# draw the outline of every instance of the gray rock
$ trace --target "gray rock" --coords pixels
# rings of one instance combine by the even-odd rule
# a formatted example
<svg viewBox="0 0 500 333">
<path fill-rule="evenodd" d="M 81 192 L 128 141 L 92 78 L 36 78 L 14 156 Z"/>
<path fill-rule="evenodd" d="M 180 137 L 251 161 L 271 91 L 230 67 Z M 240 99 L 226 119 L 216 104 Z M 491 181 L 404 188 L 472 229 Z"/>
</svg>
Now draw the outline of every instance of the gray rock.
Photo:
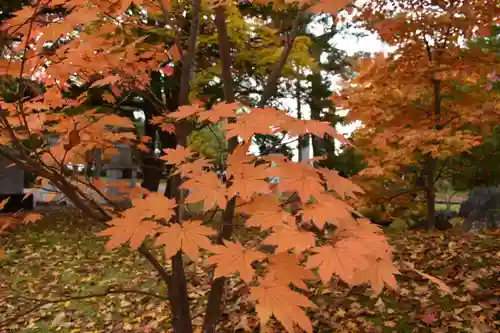
<svg viewBox="0 0 500 333">
<path fill-rule="evenodd" d="M 436 229 L 441 230 L 447 230 L 452 228 L 453 226 L 450 222 L 450 220 L 458 216 L 458 213 L 454 211 L 439 211 L 436 213 L 435 224 Z"/>
<path fill-rule="evenodd" d="M 0 194 L 4 195 L 11 194 L 24 194 L 24 171 L 15 165 L 12 165 L 12 162 L 6 158 L 0 157 Z"/>
<path fill-rule="evenodd" d="M 464 218 L 464 222 L 463 226 L 466 231 L 476 232 L 485 228 L 500 228 L 500 190 L 497 186 L 490 188 L 480 188 L 472 190 L 468 198 L 461 206 L 459 215 Z"/>
<path fill-rule="evenodd" d="M 475 210 L 485 204 L 489 199 L 491 195 L 500 191 L 499 187 L 479 187 L 471 190 L 467 199 L 461 204 L 459 212 L 459 217 L 465 218 L 471 214 Z"/>
</svg>

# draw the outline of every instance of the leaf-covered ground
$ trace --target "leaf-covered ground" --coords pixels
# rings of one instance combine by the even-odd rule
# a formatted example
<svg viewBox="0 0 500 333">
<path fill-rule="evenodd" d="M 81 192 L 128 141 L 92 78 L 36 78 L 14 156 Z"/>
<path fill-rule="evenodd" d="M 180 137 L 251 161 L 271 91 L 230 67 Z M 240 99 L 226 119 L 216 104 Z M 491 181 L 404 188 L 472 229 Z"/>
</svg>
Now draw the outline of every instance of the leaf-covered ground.
<svg viewBox="0 0 500 333">
<path fill-rule="evenodd" d="M 125 248 L 111 252 L 103 251 L 104 240 L 91 236 L 92 230 L 75 212 L 53 212 L 46 219 L 28 227 L 22 227 L 3 239 L 2 244 L 6 243 L 6 260 L 0 261 L 0 332 L 168 332 L 170 328 L 170 314 L 166 300 L 166 290 L 158 275 L 141 256 Z M 385 291 L 379 298 L 373 298 L 365 287 L 347 288 L 342 282 L 334 281 L 326 287 L 311 286 L 308 294 L 320 308 L 309 313 L 317 332 L 474 332 L 498 332 L 500 308 L 500 246 L 497 233 L 470 235 L 453 232 L 429 234 L 425 233 L 406 232 L 389 236 L 396 250 L 396 259 L 413 262 L 416 268 L 443 279 L 455 291 L 452 296 L 440 292 L 437 287 L 415 273 L 402 269 L 403 275 L 398 277 L 401 289 L 397 292 Z M 252 306 L 247 300 L 246 287 L 234 278 L 225 299 L 224 321 L 217 332 L 252 331 L 258 332 L 258 321 Z M 194 325 L 201 325 L 209 285 L 203 268 L 192 263 L 187 266 Z M 281 326 L 276 326 L 277 332 L 282 332 Z M 88 298 L 91 293 L 97 297 Z"/>
</svg>

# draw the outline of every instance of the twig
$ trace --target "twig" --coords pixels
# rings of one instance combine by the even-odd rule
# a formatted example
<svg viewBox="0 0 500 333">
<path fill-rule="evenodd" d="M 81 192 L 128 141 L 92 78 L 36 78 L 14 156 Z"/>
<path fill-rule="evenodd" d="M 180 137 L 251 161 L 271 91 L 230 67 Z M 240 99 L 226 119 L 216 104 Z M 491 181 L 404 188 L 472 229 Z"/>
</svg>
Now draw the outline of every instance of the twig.
<svg viewBox="0 0 500 333">
<path fill-rule="evenodd" d="M 66 298 L 52 299 L 43 299 L 31 298 L 23 296 L 18 296 L 26 300 L 38 302 L 38 303 L 27 310 L 10 318 L 9 318 L 2 322 L 0 322 L 0 327 L 4 327 L 33 312 L 48 304 L 56 304 L 63 303 L 69 301 L 82 300 L 92 298 L 106 297 L 106 296 L 114 294 L 138 294 L 150 297 L 158 298 L 164 300 L 168 300 L 168 298 L 163 296 L 145 291 L 140 290 L 128 289 L 114 289 L 110 286 L 105 292 L 87 295 L 81 295 L 71 296 Z"/>
</svg>

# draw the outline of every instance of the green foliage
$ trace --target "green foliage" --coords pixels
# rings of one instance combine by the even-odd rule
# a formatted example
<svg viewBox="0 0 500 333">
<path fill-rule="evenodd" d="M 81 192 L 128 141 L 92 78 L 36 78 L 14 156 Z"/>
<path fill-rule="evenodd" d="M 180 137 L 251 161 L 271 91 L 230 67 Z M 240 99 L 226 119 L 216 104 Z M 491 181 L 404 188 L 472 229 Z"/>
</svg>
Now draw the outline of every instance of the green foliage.
<svg viewBox="0 0 500 333">
<path fill-rule="evenodd" d="M 449 176 L 453 185 L 456 190 L 467 190 L 474 187 L 487 186 L 495 186 L 500 185 L 500 155 L 500 126 L 496 126 L 492 135 L 485 137 L 483 144 L 474 148 L 469 152 L 464 153 L 451 159 L 449 163 Z"/>
<path fill-rule="evenodd" d="M 354 148 L 350 147 L 345 147 L 342 151 L 327 154 L 325 160 L 318 162 L 319 165 L 330 169 L 334 169 L 339 172 L 339 174 L 345 177 L 351 177 L 358 174 L 360 172 L 366 167 L 366 164 L 364 163 L 362 154 Z M 335 148 L 333 145 L 333 141 L 326 142 L 326 150 L 329 151 Z"/>
<path fill-rule="evenodd" d="M 193 132 L 190 136 L 188 142 L 189 146 L 193 151 L 197 152 L 208 159 L 212 159 L 217 161 L 221 161 L 223 157 L 222 154 L 227 148 L 227 142 L 225 138 L 224 133 L 220 128 L 220 126 L 214 125 L 210 125 L 212 126 L 207 126 Z"/>
<path fill-rule="evenodd" d="M 254 142 L 259 148 L 259 152 L 261 155 L 276 154 L 282 154 L 290 159 L 293 157 L 293 150 L 287 145 L 283 144 L 283 140 L 277 136 L 269 135 L 257 134 L 254 138 Z"/>
<path fill-rule="evenodd" d="M 448 171 L 447 176 L 455 189 L 461 191 L 469 190 L 474 187 L 491 186 L 496 186 L 500 185 L 500 170 L 497 165 L 500 165 L 500 125 L 496 125 L 493 129 L 492 133 L 483 133 L 483 128 L 470 128 L 476 133 L 483 136 L 483 143 L 469 151 L 453 157 L 448 162 Z M 490 36 L 477 38 L 468 42 L 468 48 L 472 49 L 479 48 L 493 52 L 500 56 L 500 25 L 493 26 Z M 500 96 L 500 78 L 498 73 L 490 73 L 482 82 L 486 90 L 489 89 L 490 93 Z M 466 90 L 469 87 L 459 87 Z"/>
</svg>

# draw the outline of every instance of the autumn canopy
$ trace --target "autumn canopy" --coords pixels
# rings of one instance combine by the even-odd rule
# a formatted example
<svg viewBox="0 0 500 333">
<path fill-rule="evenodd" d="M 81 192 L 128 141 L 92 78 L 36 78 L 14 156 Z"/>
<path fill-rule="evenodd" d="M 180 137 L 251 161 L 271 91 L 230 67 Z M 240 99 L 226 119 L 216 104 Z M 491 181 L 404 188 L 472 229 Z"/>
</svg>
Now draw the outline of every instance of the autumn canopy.
<svg viewBox="0 0 500 333">
<path fill-rule="evenodd" d="M 281 53 L 276 68 L 266 72 L 268 84 L 259 102 L 238 101 L 234 92 L 232 71 L 243 67 L 234 63 L 239 46 L 231 47 L 225 19 L 237 11 L 235 1 L 95 0 L 41 0 L 25 6 L 2 24 L 2 28 L 15 42 L 9 44 L 0 61 L 0 74 L 8 96 L 0 104 L 0 155 L 38 176 L 42 184 L 52 183 L 87 216 L 101 223 L 104 228 L 96 235 L 108 238 L 107 249 L 112 250 L 126 244 L 145 256 L 168 284 L 174 327 L 180 332 L 192 332 L 183 266 L 183 261 L 190 260 L 200 263 L 214 278 L 208 307 L 220 308 L 220 301 L 214 295 L 222 292 L 225 279 L 237 274 L 250 288 L 250 293 L 263 328 L 273 315 L 290 333 L 297 326 L 307 332 L 314 331 L 304 309 L 316 307 L 299 289 L 308 289 L 304 281 L 319 279 L 327 285 L 334 274 L 351 286 L 369 283 L 376 294 L 386 286 L 396 288 L 395 274 L 400 273 L 393 263 L 392 251 L 382 231 L 348 204 L 363 192 L 361 188 L 332 170 L 318 167 L 313 163 L 298 163 L 279 155 L 258 156 L 248 153 L 254 135 L 286 132 L 291 137 L 307 135 L 328 136 L 346 142 L 329 123 L 313 120 L 300 120 L 267 104 L 293 45 L 293 36 L 277 48 Z M 453 89 L 452 80 L 475 85 L 492 67 L 480 67 L 460 56 L 460 49 L 447 45 L 452 51 L 428 53 L 423 42 L 403 49 L 388 59 L 382 56 L 362 65 L 356 88 L 346 89 L 346 107 L 371 128 L 383 128 L 383 132 L 361 132 L 378 152 L 370 161 L 370 172 L 378 172 L 381 164 L 419 157 L 433 159 L 435 151 L 453 151 L 475 145 L 477 139 L 460 130 L 464 122 L 492 120 L 490 103 L 478 108 L 469 107 L 472 98 L 483 98 L 479 91 L 465 100 L 445 102 L 441 108 L 459 111 L 461 117 L 407 113 L 421 107 L 409 102 L 433 90 L 427 83 L 439 80 L 443 92 Z M 124 210 L 105 189 L 108 185 L 100 179 L 66 171 L 65 165 L 85 163 L 96 148 L 102 149 L 106 158 L 117 153 L 116 142 L 145 151 L 151 138 L 119 129 L 135 127 L 131 119 L 116 111 L 129 94 L 139 92 L 152 97 L 152 76 L 161 68 L 162 76 L 178 80 L 178 90 L 165 91 L 152 101 L 160 110 L 150 121 L 173 140 L 160 159 L 169 176 L 166 194 L 118 183 L 121 198 L 130 197 L 131 207 Z M 224 87 L 224 99 L 208 104 L 193 83 L 195 67 L 205 60 L 198 57 L 200 20 L 214 20 L 218 48 L 217 68 Z M 223 162 L 206 159 L 188 147 L 188 139 L 195 128 L 220 126 L 228 143 Z M 393 18 L 359 8 L 365 19 L 380 18 L 375 27 L 386 40 L 396 44 L 406 42 L 405 37 L 423 29 L 419 25 L 407 26 L 403 15 Z M 272 4 L 277 9 L 293 8 L 295 14 L 326 12 L 333 15 L 350 6 L 350 1 L 277 1 Z M 277 247 L 271 253 L 232 234 L 234 224 L 241 214 L 247 217 L 244 223 L 246 230 L 264 235 L 262 243 Z M 433 19 L 470 34 L 471 21 L 450 22 L 454 13 L 451 8 L 449 15 Z M 494 1 L 484 1 L 484 7 L 467 7 L 471 14 L 489 13 Z M 219 231 L 205 219 L 217 212 L 222 221 Z M 218 320 L 218 309 L 214 317 L 206 316 L 206 332 L 213 330 Z M 155 258 L 150 247 L 163 247 L 164 258 Z M 299 198 L 299 209 L 289 210 L 290 196 Z M 484 27 L 495 19 L 492 15 L 481 17 Z M 201 212 L 189 211 L 190 205 L 198 202 Z M 222 166 L 227 175 L 226 182 L 217 173 Z M 270 185 L 269 178 L 280 177 L 277 186 Z M 166 271 L 166 261 L 172 261 L 172 272 Z M 169 103 L 167 94 L 175 94 L 175 102 Z M 254 5 L 266 5 L 269 1 L 259 0 Z M 455 126 L 440 129 L 448 121 Z M 381 93 L 392 91 L 390 98 Z M 398 84 L 404 80 L 405 90 Z M 404 114 L 405 124 L 399 117 Z"/>
</svg>

